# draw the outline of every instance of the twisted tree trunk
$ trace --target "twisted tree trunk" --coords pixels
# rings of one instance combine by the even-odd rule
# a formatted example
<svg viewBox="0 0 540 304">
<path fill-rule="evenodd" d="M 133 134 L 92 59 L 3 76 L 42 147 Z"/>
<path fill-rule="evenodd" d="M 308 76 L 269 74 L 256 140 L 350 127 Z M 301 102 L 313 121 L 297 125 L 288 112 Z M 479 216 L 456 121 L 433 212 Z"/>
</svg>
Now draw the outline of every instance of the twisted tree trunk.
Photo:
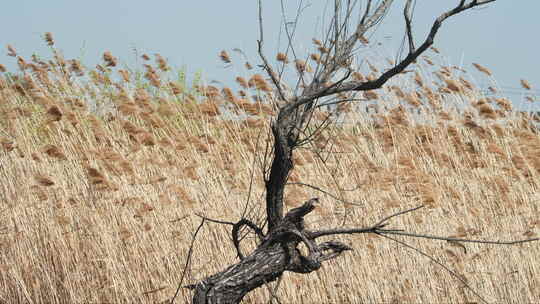
<svg viewBox="0 0 540 304">
<path fill-rule="evenodd" d="M 317 245 L 314 240 L 315 233 L 304 229 L 304 216 L 313 210 L 319 199 L 311 199 L 299 207 L 291 210 L 275 227 L 269 235 L 265 237 L 262 243 L 254 252 L 237 263 L 214 275 L 190 287 L 195 289 L 193 304 L 239 303 L 247 293 L 266 284 L 274 281 L 286 271 L 301 273 L 308 273 L 319 269 L 323 261 L 336 257 L 342 252 L 351 248 L 339 242 L 331 241 Z M 297 247 L 300 242 L 304 242 L 309 250 L 309 256 L 303 256 Z"/>
</svg>

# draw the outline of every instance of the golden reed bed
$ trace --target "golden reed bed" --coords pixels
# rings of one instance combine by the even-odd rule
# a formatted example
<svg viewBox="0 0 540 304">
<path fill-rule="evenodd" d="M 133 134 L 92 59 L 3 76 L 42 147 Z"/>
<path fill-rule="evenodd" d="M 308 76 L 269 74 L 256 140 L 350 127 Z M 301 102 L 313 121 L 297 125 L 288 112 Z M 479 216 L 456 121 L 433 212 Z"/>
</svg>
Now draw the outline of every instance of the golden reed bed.
<svg viewBox="0 0 540 304">
<path fill-rule="evenodd" d="M 269 117 L 276 112 L 263 98 L 272 92 L 259 74 L 236 78 L 241 91 L 196 83 L 191 85 L 172 75 L 166 61 L 157 54 L 155 64 L 144 54 L 147 65 L 141 71 L 117 68 L 117 59 L 108 51 L 97 69 L 88 69 L 76 60 L 66 60 L 54 47 L 51 61 L 36 58 L 25 60 L 9 47 L 21 70 L 14 74 L 3 73 L 0 82 L 0 303 L 161 303 L 172 297 L 179 281 L 193 232 L 200 220 L 195 213 L 233 222 L 239 218 L 250 189 L 251 170 L 255 171 L 250 204 L 263 203 L 263 182 L 257 165 L 268 137 Z M 348 123 L 331 127 L 311 148 L 299 151 L 291 181 L 315 185 L 352 204 L 346 204 L 299 184 L 287 187 L 286 200 L 288 209 L 318 195 L 324 206 L 309 217 L 312 227 L 337 226 L 345 219 L 348 226 L 368 225 L 385 215 L 422 204 L 430 207 L 395 220 L 394 227 L 440 235 L 503 240 L 538 236 L 540 224 L 540 137 L 532 116 L 513 110 L 512 102 L 500 96 L 486 96 L 455 68 L 436 64 L 436 52 L 417 63 L 415 70 L 380 90 L 365 93 L 366 103 L 338 109 Z M 343 237 L 355 250 L 323 267 L 327 270 L 306 276 L 286 275 L 278 293 L 284 303 L 394 303 L 411 302 L 439 303 L 479 301 L 461 283 L 428 259 L 389 240 L 372 236 Z M 540 300 L 540 248 L 535 242 L 512 247 L 467 245 L 463 248 L 446 242 L 405 240 L 449 266 L 490 302 L 530 303 Z M 204 227 L 197 240 L 188 279 L 190 284 L 234 262 L 235 256 L 227 228 L 211 224 Z M 259 289 L 247 297 L 245 303 L 265 303 L 269 298 L 267 289 Z M 182 289 L 178 302 L 189 301 L 190 292 Z M 378 70 L 374 68 L 354 77 L 367 77 Z M 264 97 L 257 101 L 249 96 L 255 92 Z M 489 70 L 477 64 L 478 69 L 491 77 Z M 321 110 L 316 119 L 324 119 L 328 113 Z M 238 114 L 248 119 L 231 119 Z"/>
</svg>

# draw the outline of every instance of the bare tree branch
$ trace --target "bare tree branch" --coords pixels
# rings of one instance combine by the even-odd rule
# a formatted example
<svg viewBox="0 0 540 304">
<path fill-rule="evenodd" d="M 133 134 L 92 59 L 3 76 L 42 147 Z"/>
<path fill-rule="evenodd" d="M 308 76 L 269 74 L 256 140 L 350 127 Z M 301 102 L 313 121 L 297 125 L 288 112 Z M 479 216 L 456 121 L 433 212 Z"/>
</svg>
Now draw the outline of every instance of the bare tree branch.
<svg viewBox="0 0 540 304">
<path fill-rule="evenodd" d="M 392 218 L 398 216 L 411 212 L 416 211 L 424 206 L 417 207 L 398 212 L 384 218 L 375 224 L 371 226 L 362 228 L 339 228 L 323 230 L 313 231 L 308 232 L 310 239 L 316 239 L 325 236 L 343 234 L 348 234 L 371 233 L 377 233 L 383 231 L 382 229 L 387 225 L 387 221 Z"/>
<path fill-rule="evenodd" d="M 275 300 L 279 303 L 277 304 L 281 304 L 281 302 L 276 294 L 277 291 L 282 281 L 282 278 L 284 277 L 279 277 L 279 278 L 274 289 L 270 288 L 272 287 L 268 285 L 266 285 L 268 290 L 271 295 L 270 300 L 269 298 L 268 304 L 272 304 L 275 298 Z"/>
<path fill-rule="evenodd" d="M 415 50 L 414 40 L 412 32 L 412 20 L 411 5 L 413 0 L 407 0 L 407 2 L 404 8 L 404 18 L 406 26 L 406 33 L 408 38 L 409 52 L 409 53 L 413 53 Z"/>
<path fill-rule="evenodd" d="M 343 200 L 332 194 L 320 188 L 309 184 L 299 182 L 296 182 L 292 183 L 287 183 L 287 185 L 299 185 L 309 187 L 325 194 L 338 201 L 340 201 L 346 204 L 358 206 L 363 206 L 360 204 L 351 202 Z"/>
<path fill-rule="evenodd" d="M 235 247 L 237 252 L 237 257 L 241 260 L 245 259 L 241 251 L 240 246 L 239 233 L 240 229 L 244 226 L 248 226 L 249 227 L 256 233 L 260 240 L 264 239 L 265 236 L 261 228 L 260 228 L 252 222 L 244 218 L 240 220 L 240 221 L 233 225 L 232 233 L 233 243 Z"/>
<path fill-rule="evenodd" d="M 472 239 L 457 238 L 436 236 L 431 235 L 410 233 L 399 230 L 391 229 L 393 230 L 383 229 L 388 224 L 387 222 L 392 218 L 412 212 L 424 207 L 425 206 L 419 206 L 417 207 L 398 212 L 384 218 L 375 224 L 371 226 L 363 228 L 342 228 L 323 230 L 308 232 L 310 238 L 315 239 L 325 236 L 341 234 L 375 233 L 380 235 L 385 234 L 390 234 L 429 239 L 443 240 L 453 242 L 464 242 L 501 245 L 513 245 L 540 240 L 540 238 L 531 238 L 519 240 L 507 241 L 476 240 Z"/>
<path fill-rule="evenodd" d="M 473 293 L 480 299 L 485 303 L 489 303 L 478 293 L 459 275 L 441 262 L 429 255 L 425 253 L 419 249 L 399 240 L 395 239 L 385 235 L 381 235 L 382 237 L 387 238 L 403 246 L 413 250 L 418 253 L 426 257 L 432 261 L 433 262 L 440 266 L 457 279 L 468 289 Z"/>
<path fill-rule="evenodd" d="M 184 268 L 182 274 L 180 282 L 175 293 L 175 294 L 171 300 L 170 304 L 173 304 L 181 288 L 187 269 L 191 260 L 191 258 L 193 251 L 194 244 L 197 236 L 200 230 L 203 226 L 205 221 L 204 217 L 201 222 L 195 231 L 195 233 L 193 234 L 191 243 L 189 249 L 188 254 Z"/>
<path fill-rule="evenodd" d="M 420 47 L 414 51 L 409 53 L 404 59 L 395 66 L 384 73 L 375 80 L 365 82 L 355 81 L 346 82 L 337 87 L 332 88 L 332 89 L 320 88 L 316 90 L 309 91 L 301 97 L 296 100 L 292 103 L 288 105 L 291 108 L 296 108 L 322 97 L 344 92 L 373 90 L 382 87 L 389 79 L 402 72 L 433 44 L 436 35 L 443 22 L 448 18 L 471 8 L 487 4 L 496 0 L 489 0 L 479 1 L 475 0 L 465 5 L 465 1 L 461 1 L 459 5 L 452 9 L 442 14 L 435 20 L 427 37 Z"/>
<path fill-rule="evenodd" d="M 235 224 L 235 223 L 227 221 L 223 221 L 209 218 L 196 213 L 195 215 L 199 217 L 204 220 L 215 223 L 220 224 L 229 225 L 234 226 Z"/>
<path fill-rule="evenodd" d="M 371 1 L 369 1 L 362 22 L 359 23 L 354 33 L 343 42 L 338 41 L 334 41 L 334 44 L 343 44 L 339 46 L 339 52 L 337 52 L 332 61 L 326 64 L 324 70 L 314 77 L 317 78 L 303 95 L 310 95 L 314 92 L 321 89 L 320 86 L 329 81 L 331 78 L 340 67 L 342 63 L 346 62 L 350 57 L 353 49 L 356 44 L 364 35 L 368 30 L 374 27 L 377 23 L 381 21 L 391 7 L 393 0 L 382 0 L 371 16 L 368 12 L 371 5 Z"/>
<path fill-rule="evenodd" d="M 391 230 L 385 230 L 383 229 L 377 232 L 383 234 L 390 234 L 406 236 L 420 238 L 433 239 L 438 240 L 442 240 L 452 242 L 459 242 L 480 243 L 485 244 L 508 245 L 512 245 L 536 241 L 540 240 L 540 238 L 531 238 L 519 240 L 507 241 L 502 241 L 480 240 L 468 239 L 447 237 L 443 237 L 430 235 L 410 233 L 406 232 Z"/>
<path fill-rule="evenodd" d="M 362 18 L 359 23 L 361 24 L 365 24 L 366 19 L 369 14 L 370 8 L 371 8 L 372 0 L 368 0 L 366 6 L 366 10 L 365 8 L 364 14 Z"/>
<path fill-rule="evenodd" d="M 391 219 L 398 216 L 408 213 L 413 212 L 424 207 L 423 205 L 416 207 L 399 212 L 396 213 L 391 215 L 384 218 L 374 225 L 374 226 L 379 227 L 386 225 L 385 223 Z"/>
<path fill-rule="evenodd" d="M 269 63 L 265 56 L 263 51 L 264 33 L 263 27 L 262 6 L 262 0 L 258 0 L 259 18 L 259 40 L 257 41 L 258 45 L 258 53 L 264 64 L 263 66 L 267 73 L 270 77 L 276 88 L 278 92 L 280 99 L 284 101 L 288 101 L 284 94 L 281 85 L 281 83 L 277 77 L 272 67 Z"/>
</svg>

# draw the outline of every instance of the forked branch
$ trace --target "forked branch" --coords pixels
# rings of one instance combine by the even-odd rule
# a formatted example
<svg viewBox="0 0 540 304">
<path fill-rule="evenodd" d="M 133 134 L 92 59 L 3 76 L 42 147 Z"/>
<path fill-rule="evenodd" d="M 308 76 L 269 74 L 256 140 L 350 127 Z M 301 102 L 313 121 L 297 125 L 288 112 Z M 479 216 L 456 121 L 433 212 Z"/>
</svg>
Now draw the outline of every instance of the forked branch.
<svg viewBox="0 0 540 304">
<path fill-rule="evenodd" d="M 303 105 L 319 98 L 344 92 L 372 90 L 380 88 L 391 78 L 402 72 L 433 44 L 437 33 L 443 23 L 446 19 L 469 9 L 496 1 L 497 0 L 487 0 L 481 1 L 475 0 L 468 3 L 463 0 L 456 7 L 440 15 L 434 22 L 428 35 L 418 49 L 412 48 L 406 57 L 392 68 L 385 72 L 375 80 L 363 82 L 359 81 L 353 81 L 345 82 L 340 85 L 330 89 L 322 88 L 311 92 L 309 91 L 289 106 L 292 108 L 297 108 Z M 410 40 L 414 45 L 412 33 L 408 31 L 408 35 Z"/>
<path fill-rule="evenodd" d="M 361 228 L 342 228 L 312 231 L 307 233 L 310 239 L 316 239 L 325 236 L 344 234 L 374 233 L 381 235 L 388 234 L 399 235 L 418 238 L 422 238 L 447 241 L 452 242 L 464 242 L 503 245 L 512 245 L 536 241 L 540 240 L 540 238 L 530 238 L 518 240 L 506 241 L 482 240 L 437 236 L 425 234 L 417 234 L 394 229 L 383 229 L 388 225 L 388 221 L 393 218 L 402 215 L 413 212 L 425 206 L 419 206 L 417 207 L 398 212 L 384 218 L 372 226 Z"/>
</svg>

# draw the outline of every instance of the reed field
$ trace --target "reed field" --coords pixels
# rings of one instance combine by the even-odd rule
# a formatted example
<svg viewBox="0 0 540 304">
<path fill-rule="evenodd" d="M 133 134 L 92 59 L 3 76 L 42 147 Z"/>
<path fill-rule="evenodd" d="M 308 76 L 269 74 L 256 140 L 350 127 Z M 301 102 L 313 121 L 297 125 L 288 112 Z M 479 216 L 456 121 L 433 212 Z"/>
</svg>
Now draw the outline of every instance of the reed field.
<svg viewBox="0 0 540 304">
<path fill-rule="evenodd" d="M 255 221 L 264 213 L 264 184 L 260 167 L 267 143 L 272 141 L 268 126 L 276 110 L 271 84 L 258 68 L 246 69 L 245 76 L 230 75 L 237 84 L 231 88 L 184 80 L 160 55 L 143 55 L 144 65 L 133 69 L 120 66 L 116 57 L 105 51 L 101 64 L 93 69 L 74 59 L 65 59 L 49 34 L 45 36 L 53 54 L 47 58 L 21 58 L 14 47 L 8 46 L 8 53 L 20 68 L 10 73 L 0 65 L 0 292 L 0 303 L 167 303 L 174 295 L 187 259 L 192 236 L 202 219 L 196 214 L 229 222 L 239 221 L 249 196 L 248 215 Z M 312 125 L 324 122 L 331 113 L 340 122 L 330 126 L 311 144 L 295 152 L 295 167 L 286 190 L 286 208 L 296 207 L 312 197 L 320 197 L 322 205 L 306 218 L 310 227 L 370 226 L 385 216 L 420 205 L 427 207 L 392 220 L 391 228 L 435 235 L 480 239 L 507 240 L 538 237 L 540 229 L 540 139 L 537 116 L 515 110 L 511 100 L 498 93 L 496 82 L 488 69 L 478 64 L 474 66 L 493 84 L 488 93 L 476 87 L 461 68 L 443 65 L 437 49 L 433 49 L 406 72 L 392 80 L 382 89 L 362 93 L 363 101 L 317 112 Z M 282 303 L 473 303 L 481 300 L 448 272 L 417 252 L 374 234 L 337 237 L 354 248 L 310 275 L 285 274 L 277 293 Z M 431 255 L 454 271 L 487 301 L 501 303 L 531 303 L 540 301 L 540 244 L 535 242 L 512 246 L 464 244 L 395 237 Z M 206 222 L 196 239 L 189 269 L 183 285 L 192 284 L 238 261 L 230 236 L 230 227 Z M 369 79 L 391 64 L 381 60 L 352 76 Z M 247 296 L 244 303 L 267 303 L 270 298 L 268 288 L 260 288 Z M 182 289 L 175 303 L 189 303 L 191 290 Z M 309 73 L 309 62 L 288 64 Z M 220 53 L 221 61 L 234 63 L 227 52 Z M 302 184 L 310 184 L 325 190 L 329 195 Z M 285 65 L 286 59 L 277 55 L 277 62 Z M 525 89 L 532 87 L 526 80 L 521 81 Z M 540 102 L 531 95 L 526 102 Z"/>
</svg>

